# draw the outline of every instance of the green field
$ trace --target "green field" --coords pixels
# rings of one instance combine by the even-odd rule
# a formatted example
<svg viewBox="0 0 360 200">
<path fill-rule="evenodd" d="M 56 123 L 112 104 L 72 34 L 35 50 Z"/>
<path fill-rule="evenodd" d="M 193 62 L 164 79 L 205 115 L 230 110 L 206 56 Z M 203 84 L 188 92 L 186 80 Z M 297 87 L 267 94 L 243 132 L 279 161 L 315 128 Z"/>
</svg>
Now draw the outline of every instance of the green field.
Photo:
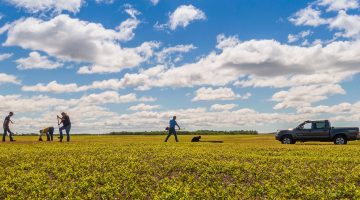
<svg viewBox="0 0 360 200">
<path fill-rule="evenodd" d="M 0 174 L 0 199 L 290 199 L 360 199 L 360 142 L 350 142 L 345 146 L 336 146 L 331 143 L 299 143 L 295 145 L 282 145 L 271 135 L 245 136 L 204 136 L 203 141 L 223 141 L 223 143 L 190 143 L 191 136 L 180 136 L 180 143 L 174 143 L 174 138 L 168 143 L 163 143 L 164 136 L 73 136 L 73 142 L 69 143 L 49 142 L 36 142 L 37 138 L 28 136 L 18 136 L 15 143 L 0 143 L 0 163 L 2 170 Z"/>
</svg>

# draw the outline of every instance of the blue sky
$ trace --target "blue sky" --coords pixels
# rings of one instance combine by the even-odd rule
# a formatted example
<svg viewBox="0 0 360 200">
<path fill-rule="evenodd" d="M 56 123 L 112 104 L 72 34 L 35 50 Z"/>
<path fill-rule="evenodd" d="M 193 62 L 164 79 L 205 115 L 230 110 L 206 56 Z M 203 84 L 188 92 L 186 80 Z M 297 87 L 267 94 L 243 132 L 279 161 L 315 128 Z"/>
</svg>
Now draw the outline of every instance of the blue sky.
<svg viewBox="0 0 360 200">
<path fill-rule="evenodd" d="M 15 111 L 16 132 L 33 132 L 46 126 L 56 126 L 55 115 L 65 110 L 71 116 L 74 132 L 106 132 L 120 130 L 162 130 L 167 124 L 172 115 L 177 115 L 179 123 L 188 130 L 207 129 L 224 130 L 255 129 L 261 132 L 272 132 L 277 129 L 292 127 L 304 120 L 330 118 L 336 125 L 356 126 L 359 119 L 360 104 L 358 91 L 360 66 L 360 21 L 359 4 L 358 0 L 274 1 L 259 0 L 239 1 L 186 1 L 144 0 L 136 1 L 104 0 L 71 0 L 67 1 L 41 0 L 34 2 L 26 0 L 0 0 L 0 63 L 1 111 L 4 116 L 10 111 Z"/>
</svg>

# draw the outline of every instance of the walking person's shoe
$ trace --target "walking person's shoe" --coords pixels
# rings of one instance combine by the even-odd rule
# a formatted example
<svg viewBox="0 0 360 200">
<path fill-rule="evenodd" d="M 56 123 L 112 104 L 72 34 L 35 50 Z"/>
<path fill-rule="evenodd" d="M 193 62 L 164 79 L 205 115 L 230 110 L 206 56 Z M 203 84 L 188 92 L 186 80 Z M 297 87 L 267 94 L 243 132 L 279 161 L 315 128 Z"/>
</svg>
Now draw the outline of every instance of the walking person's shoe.
<svg viewBox="0 0 360 200">
<path fill-rule="evenodd" d="M 41 138 L 39 138 L 39 141 L 43 141 L 43 139 Z"/>
<path fill-rule="evenodd" d="M 15 142 L 17 140 L 10 140 L 10 142 Z"/>
</svg>

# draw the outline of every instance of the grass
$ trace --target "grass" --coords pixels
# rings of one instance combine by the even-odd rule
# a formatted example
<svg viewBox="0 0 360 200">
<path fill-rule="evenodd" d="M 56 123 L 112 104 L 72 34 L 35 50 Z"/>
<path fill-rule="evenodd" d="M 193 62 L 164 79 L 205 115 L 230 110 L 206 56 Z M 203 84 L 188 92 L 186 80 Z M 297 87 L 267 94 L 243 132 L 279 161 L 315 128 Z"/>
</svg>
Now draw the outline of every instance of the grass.
<svg viewBox="0 0 360 200">
<path fill-rule="evenodd" d="M 163 143 L 165 136 L 72 136 L 72 143 L 46 142 L 37 142 L 37 137 L 27 136 L 18 136 L 15 143 L 6 142 L 0 144 L 0 166 L 3 170 L 0 174 L 0 199 L 356 199 L 360 197 L 360 142 L 356 141 L 344 146 L 337 146 L 330 143 L 299 143 L 295 145 L 283 145 L 274 139 L 274 135 L 259 135 L 255 136 L 204 136 L 203 141 L 223 141 L 223 143 L 204 142 L 200 143 L 190 143 L 191 136 L 179 136 L 180 143 L 174 143 L 173 136 L 168 143 Z"/>
</svg>

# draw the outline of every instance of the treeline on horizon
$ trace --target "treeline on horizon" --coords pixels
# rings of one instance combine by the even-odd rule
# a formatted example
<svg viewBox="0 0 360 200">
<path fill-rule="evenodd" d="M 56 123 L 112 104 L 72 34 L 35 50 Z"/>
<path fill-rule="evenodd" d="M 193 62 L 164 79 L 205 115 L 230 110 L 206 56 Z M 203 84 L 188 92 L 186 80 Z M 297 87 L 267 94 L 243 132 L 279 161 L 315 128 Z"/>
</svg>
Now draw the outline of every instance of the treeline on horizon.
<svg viewBox="0 0 360 200">
<path fill-rule="evenodd" d="M 257 131 L 253 130 L 244 130 L 224 131 L 204 130 L 198 130 L 196 131 L 179 131 L 178 134 L 181 135 L 257 135 L 258 133 Z M 142 131 L 134 132 L 126 131 L 123 131 L 119 132 L 112 132 L 108 134 L 111 135 L 163 135 L 167 134 L 167 131 Z"/>
</svg>

